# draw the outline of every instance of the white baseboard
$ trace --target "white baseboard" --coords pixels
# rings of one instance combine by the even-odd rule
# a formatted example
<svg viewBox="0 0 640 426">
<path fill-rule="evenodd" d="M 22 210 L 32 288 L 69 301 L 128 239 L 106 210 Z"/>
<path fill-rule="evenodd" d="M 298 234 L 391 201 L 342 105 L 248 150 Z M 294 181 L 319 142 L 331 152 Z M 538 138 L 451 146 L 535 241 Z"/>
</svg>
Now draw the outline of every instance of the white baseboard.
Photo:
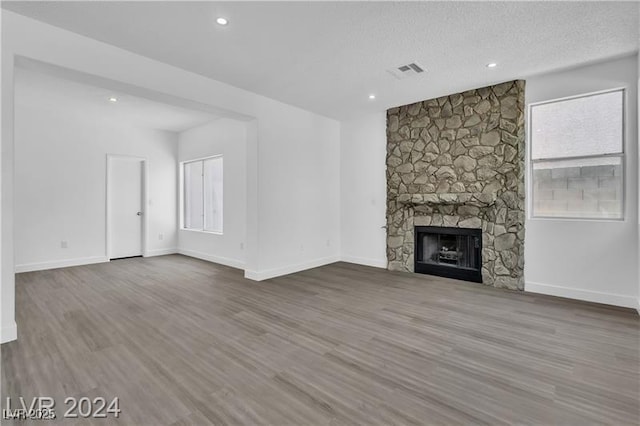
<svg viewBox="0 0 640 426">
<path fill-rule="evenodd" d="M 11 325 L 3 327 L 0 330 L 0 343 L 6 343 L 17 339 L 17 325 L 14 321 Z"/>
<path fill-rule="evenodd" d="M 387 259 L 377 259 L 357 257 L 357 256 L 341 255 L 341 261 L 356 264 L 374 267 L 386 269 L 387 267 Z"/>
<path fill-rule="evenodd" d="M 528 292 L 556 296 L 580 300 L 629 308 L 640 309 L 639 302 L 635 296 L 630 296 L 593 291 L 539 283 L 531 282 L 525 282 L 525 291 Z"/>
<path fill-rule="evenodd" d="M 85 265 L 109 262 L 109 259 L 105 256 L 95 256 L 91 257 L 79 258 L 35 263 L 21 264 L 15 265 L 15 273 L 29 272 L 36 271 L 54 269 L 68 267 Z"/>
<path fill-rule="evenodd" d="M 336 255 L 312 260 L 307 262 L 261 271 L 253 271 L 245 270 L 245 278 L 257 281 L 261 281 L 289 274 L 306 270 L 340 261 L 340 256 Z"/>
<path fill-rule="evenodd" d="M 244 269 L 245 263 L 239 260 L 225 257 L 212 255 L 207 253 L 191 250 L 181 248 L 177 248 L 177 253 L 187 256 L 196 258 L 214 263 L 220 264 L 231 267 L 239 269 Z"/>
<path fill-rule="evenodd" d="M 148 250 L 144 255 L 144 257 L 150 257 L 174 254 L 178 253 L 178 249 L 176 248 L 165 248 L 167 249 L 162 249 Z"/>
</svg>

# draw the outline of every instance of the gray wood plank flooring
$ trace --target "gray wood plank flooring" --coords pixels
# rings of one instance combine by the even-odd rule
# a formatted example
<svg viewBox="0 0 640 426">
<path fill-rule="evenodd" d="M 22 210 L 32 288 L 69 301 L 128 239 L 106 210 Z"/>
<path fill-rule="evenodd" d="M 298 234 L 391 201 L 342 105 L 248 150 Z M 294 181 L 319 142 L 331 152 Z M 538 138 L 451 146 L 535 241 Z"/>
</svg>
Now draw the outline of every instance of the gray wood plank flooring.
<svg viewBox="0 0 640 426">
<path fill-rule="evenodd" d="M 544 296 L 507 291 L 442 278 L 391 272 L 343 262 L 259 283 L 245 280 L 241 271 L 177 255 L 141 259 L 126 259 L 103 264 L 18 274 L 15 281 L 19 340 L 2 345 L 2 397 L 54 396 L 61 418 L 65 396 L 120 397 L 120 424 L 169 425 L 273 425 L 572 424 L 640 424 L 640 319 L 635 311 Z M 112 424 L 114 420 L 65 420 L 69 424 Z"/>
</svg>

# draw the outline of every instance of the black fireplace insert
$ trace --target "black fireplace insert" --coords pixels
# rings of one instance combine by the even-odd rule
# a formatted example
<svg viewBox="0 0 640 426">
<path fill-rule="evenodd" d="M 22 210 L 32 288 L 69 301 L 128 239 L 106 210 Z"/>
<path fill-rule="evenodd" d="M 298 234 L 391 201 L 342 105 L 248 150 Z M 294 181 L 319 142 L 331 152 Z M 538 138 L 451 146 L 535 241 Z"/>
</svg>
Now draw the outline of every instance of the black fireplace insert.
<svg viewBox="0 0 640 426">
<path fill-rule="evenodd" d="M 415 226 L 415 245 L 414 249 L 415 261 L 414 268 L 415 272 L 440 276 L 482 283 L 481 267 L 482 263 L 481 255 L 482 249 L 482 233 L 480 229 L 474 229 L 426 226 Z"/>
</svg>

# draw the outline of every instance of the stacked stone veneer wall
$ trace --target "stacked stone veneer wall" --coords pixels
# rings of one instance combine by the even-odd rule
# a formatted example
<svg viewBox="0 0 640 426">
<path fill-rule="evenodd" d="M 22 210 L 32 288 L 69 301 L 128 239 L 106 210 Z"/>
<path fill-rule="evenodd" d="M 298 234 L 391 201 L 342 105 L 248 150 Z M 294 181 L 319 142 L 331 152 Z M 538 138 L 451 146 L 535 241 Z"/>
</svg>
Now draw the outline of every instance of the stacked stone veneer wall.
<svg viewBox="0 0 640 426">
<path fill-rule="evenodd" d="M 387 113 L 387 255 L 389 270 L 414 272 L 414 226 L 438 226 L 480 228 L 483 236 L 482 265 L 483 282 L 488 285 L 523 290 L 525 196 L 524 177 L 524 81 L 512 81 L 500 84 L 390 109 Z"/>
</svg>

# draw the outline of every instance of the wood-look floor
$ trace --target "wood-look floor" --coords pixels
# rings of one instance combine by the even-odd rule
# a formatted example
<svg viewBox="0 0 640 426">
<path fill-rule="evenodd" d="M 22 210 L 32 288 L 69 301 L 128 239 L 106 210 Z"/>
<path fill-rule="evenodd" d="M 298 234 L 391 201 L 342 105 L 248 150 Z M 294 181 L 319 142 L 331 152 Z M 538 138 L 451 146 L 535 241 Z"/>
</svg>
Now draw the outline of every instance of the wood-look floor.
<svg viewBox="0 0 640 426">
<path fill-rule="evenodd" d="M 120 260 L 105 264 L 19 274 L 16 283 L 18 341 L 2 345 L 2 389 L 3 397 L 55 396 L 61 417 L 64 396 L 119 397 L 122 411 L 119 423 L 154 425 L 221 424 L 303 425 L 392 424 L 566 424 L 639 424 L 640 319 L 635 311 L 489 288 L 481 285 L 339 263 L 259 283 L 245 280 L 241 271 L 177 255 L 152 258 Z M 112 424 L 101 419 L 92 424 Z"/>
</svg>

